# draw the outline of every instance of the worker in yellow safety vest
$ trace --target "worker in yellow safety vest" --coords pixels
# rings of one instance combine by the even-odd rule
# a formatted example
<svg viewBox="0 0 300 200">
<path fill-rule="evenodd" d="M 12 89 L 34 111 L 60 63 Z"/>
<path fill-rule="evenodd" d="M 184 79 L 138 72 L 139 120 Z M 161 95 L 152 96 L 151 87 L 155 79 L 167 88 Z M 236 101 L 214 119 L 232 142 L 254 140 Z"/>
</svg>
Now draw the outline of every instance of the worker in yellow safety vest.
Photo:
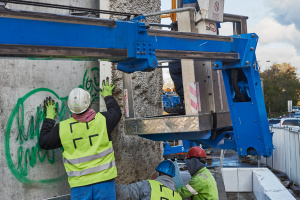
<svg viewBox="0 0 300 200">
<path fill-rule="evenodd" d="M 40 135 L 39 142 L 40 148 L 48 150 L 63 147 L 63 162 L 68 176 L 68 180 L 71 188 L 71 200 L 116 199 L 114 178 L 117 177 L 117 172 L 114 153 L 111 138 L 111 133 L 121 118 L 121 111 L 118 104 L 112 95 L 112 91 L 114 87 L 113 83 L 109 84 L 108 77 L 102 84 L 103 88 L 100 92 L 104 99 L 107 107 L 107 112 L 96 113 L 90 106 L 90 94 L 86 91 L 80 88 L 76 88 L 71 91 L 68 97 L 68 107 L 72 113 L 72 117 L 66 120 L 62 121 L 55 125 L 56 121 L 54 119 L 57 113 L 54 100 L 49 97 L 44 101 L 46 118 L 43 123 Z"/>
<path fill-rule="evenodd" d="M 180 200 L 182 199 L 175 189 L 175 183 L 173 179 L 175 175 L 175 167 L 172 161 L 168 160 L 164 160 L 156 167 L 156 171 L 160 174 L 155 180 L 144 180 L 128 185 L 124 185 L 116 184 L 116 192 L 118 200 Z"/>
<path fill-rule="evenodd" d="M 217 200 L 218 198 L 218 191 L 216 182 L 214 178 L 208 169 L 206 168 L 205 163 L 206 154 L 204 150 L 202 148 L 198 147 L 192 147 L 188 152 L 186 158 L 186 162 L 187 168 L 189 172 L 192 177 L 188 184 L 177 189 L 177 191 L 181 196 L 184 199 L 191 197 L 192 200 Z"/>
</svg>

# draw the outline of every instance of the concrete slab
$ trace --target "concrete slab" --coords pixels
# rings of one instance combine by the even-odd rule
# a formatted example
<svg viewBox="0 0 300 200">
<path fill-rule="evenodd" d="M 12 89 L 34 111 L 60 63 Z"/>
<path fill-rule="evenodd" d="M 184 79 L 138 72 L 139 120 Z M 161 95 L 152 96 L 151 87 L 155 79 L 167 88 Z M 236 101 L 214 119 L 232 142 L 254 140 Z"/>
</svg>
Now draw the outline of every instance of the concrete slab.
<svg viewBox="0 0 300 200">
<path fill-rule="evenodd" d="M 252 192 L 253 190 L 252 184 L 253 186 L 252 178 L 252 174 L 253 168 L 223 168 L 222 171 L 223 178 L 225 186 L 225 190 L 228 192 L 238 192 L 236 191 L 243 192 Z"/>
<path fill-rule="evenodd" d="M 255 169 L 257 170 L 253 170 L 253 191 L 257 198 L 257 199 L 262 200 L 293 200 L 295 199 L 288 190 L 284 187 L 276 176 L 268 169 Z"/>
</svg>

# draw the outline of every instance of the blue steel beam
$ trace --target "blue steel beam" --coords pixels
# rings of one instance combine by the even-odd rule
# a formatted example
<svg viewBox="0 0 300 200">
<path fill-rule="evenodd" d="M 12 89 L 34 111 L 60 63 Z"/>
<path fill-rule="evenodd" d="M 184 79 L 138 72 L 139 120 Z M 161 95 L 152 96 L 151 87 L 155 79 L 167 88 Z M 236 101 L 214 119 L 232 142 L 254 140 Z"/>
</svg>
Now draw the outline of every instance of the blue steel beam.
<svg viewBox="0 0 300 200">
<path fill-rule="evenodd" d="M 163 59 L 167 59 L 171 58 L 175 59 L 188 58 L 194 59 L 227 60 L 238 60 L 241 53 L 242 46 L 247 43 L 247 39 L 218 36 L 212 36 L 164 31 L 147 30 L 145 23 L 137 21 L 122 21 L 106 20 L 91 18 L 93 19 L 78 17 L 62 16 L 50 14 L 19 11 L 9 11 L 5 10 L 0 12 L 0 23 L 1 27 L 6 27 L 0 31 L 1 56 L 5 56 L 22 57 L 20 56 L 63 58 L 95 58 L 106 59 L 118 63 L 118 69 L 126 72 L 143 71 L 151 70 L 157 67 L 157 57 Z"/>
</svg>

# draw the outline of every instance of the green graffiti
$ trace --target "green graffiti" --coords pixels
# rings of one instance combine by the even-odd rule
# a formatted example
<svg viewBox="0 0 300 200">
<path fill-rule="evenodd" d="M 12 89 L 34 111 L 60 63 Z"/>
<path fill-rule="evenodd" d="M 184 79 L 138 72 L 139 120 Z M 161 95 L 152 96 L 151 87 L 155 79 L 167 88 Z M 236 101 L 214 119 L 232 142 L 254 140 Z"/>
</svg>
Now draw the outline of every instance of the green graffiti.
<svg viewBox="0 0 300 200">
<path fill-rule="evenodd" d="M 63 175 L 57 178 L 53 179 L 35 180 L 31 180 L 27 178 L 28 164 L 28 159 L 30 167 L 34 167 L 36 163 L 36 156 L 38 156 L 39 161 L 43 163 L 46 158 L 52 165 L 54 162 L 54 149 L 52 159 L 49 155 L 49 151 L 45 151 L 44 155 L 41 155 L 41 149 L 39 146 L 38 142 L 31 149 L 27 148 L 24 153 L 23 145 L 19 147 L 17 152 L 18 162 L 18 166 L 16 167 L 13 162 L 10 152 L 10 143 L 11 129 L 15 118 L 17 122 L 17 131 L 18 135 L 16 139 L 22 145 L 24 141 L 33 140 L 36 136 L 38 141 L 39 137 L 39 128 L 45 117 L 44 109 L 43 111 L 40 106 L 37 109 L 36 117 L 31 116 L 28 129 L 25 134 L 24 121 L 24 102 L 32 95 L 38 92 L 42 92 L 43 91 L 52 93 L 55 97 L 63 101 L 66 101 L 66 98 L 59 98 L 57 94 L 53 91 L 47 88 L 39 88 L 34 90 L 33 90 L 22 97 L 18 99 L 17 103 L 10 115 L 6 126 L 5 139 L 5 153 L 9 169 L 17 179 L 23 183 L 33 183 L 37 182 L 44 183 L 49 183 L 57 181 L 62 179 L 67 175 Z M 59 117 L 62 113 L 66 113 L 62 111 L 58 113 Z M 22 163 L 24 163 L 24 167 L 22 167 Z"/>
<path fill-rule="evenodd" d="M 99 72 L 99 68 L 97 67 L 91 69 L 93 77 L 91 78 L 86 76 L 88 71 L 85 72 L 83 79 L 82 85 L 78 86 L 81 88 L 86 90 L 90 93 L 91 97 L 91 102 L 92 104 L 95 100 L 99 100 L 99 81 L 100 77 Z"/>
<path fill-rule="evenodd" d="M 61 121 L 67 118 L 67 114 L 70 112 L 66 104 L 68 97 L 64 97 L 60 98 L 53 90 L 46 88 L 39 88 L 31 91 L 22 97 L 18 99 L 17 103 L 9 116 L 8 121 L 6 126 L 5 137 L 5 153 L 9 169 L 10 169 L 12 173 L 20 182 L 25 183 L 51 183 L 59 181 L 66 178 L 66 173 L 56 178 L 50 179 L 32 180 L 27 177 L 29 165 L 32 169 L 36 165 L 38 160 L 42 164 L 46 159 L 52 166 L 55 162 L 55 150 L 42 150 L 39 145 L 40 128 L 45 118 L 45 111 L 41 105 L 37 106 L 35 115 L 31 115 L 29 118 L 27 130 L 24 126 L 25 119 L 24 106 L 24 102 L 31 96 L 39 92 L 49 92 L 61 101 L 61 108 L 59 108 L 58 102 L 56 102 L 57 114 L 57 118 Z M 87 74 L 88 70 L 85 71 L 83 78 L 83 84 L 78 87 L 80 87 L 87 90 L 91 94 L 92 102 L 99 99 L 99 68 L 94 67 L 96 68 L 92 68 L 92 78 L 88 77 Z M 17 135 L 16 140 L 20 145 L 17 151 L 17 167 L 13 162 L 10 151 L 10 140 L 13 122 L 16 121 L 16 129 Z M 22 145 L 27 141 L 32 141 L 37 143 L 30 148 L 25 149 Z M 53 155 L 51 157 L 49 152 Z"/>
</svg>

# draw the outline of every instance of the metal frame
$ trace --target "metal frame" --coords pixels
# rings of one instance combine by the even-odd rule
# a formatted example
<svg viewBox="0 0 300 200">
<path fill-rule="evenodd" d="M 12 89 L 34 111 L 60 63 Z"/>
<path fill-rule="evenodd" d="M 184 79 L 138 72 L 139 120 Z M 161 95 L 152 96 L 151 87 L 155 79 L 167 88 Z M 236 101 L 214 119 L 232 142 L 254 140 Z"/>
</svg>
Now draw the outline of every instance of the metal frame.
<svg viewBox="0 0 300 200">
<path fill-rule="evenodd" d="M 167 125 L 158 133 L 139 132 L 141 125 L 137 129 L 140 136 L 151 139 L 164 141 L 168 138 L 177 139 L 201 140 L 207 144 L 224 148 L 235 148 L 235 143 L 240 155 L 255 153 L 259 155 L 269 156 L 273 153 L 272 136 L 269 130 L 259 77 L 256 67 L 255 49 L 258 37 L 254 34 L 246 34 L 229 37 L 190 33 L 148 30 L 144 15 L 128 21 L 122 21 L 39 13 L 22 11 L 0 10 L 0 25 L 5 28 L 0 31 L 0 57 L 38 57 L 76 59 L 80 58 L 105 59 L 118 63 L 118 69 L 128 73 L 139 71 L 152 71 L 158 66 L 157 58 L 164 59 L 187 59 L 216 61 L 214 70 L 222 70 L 234 132 L 225 132 L 221 130 L 228 125 L 230 115 L 224 120 L 216 120 L 217 115 L 226 115 L 226 113 L 220 113 L 214 110 L 214 114 L 206 113 L 199 113 L 193 116 L 183 116 L 187 119 L 194 117 L 195 127 L 187 132 L 189 124 L 187 122 L 184 129 L 166 131 L 171 126 L 167 124 L 174 118 L 166 119 Z M 131 87 L 130 75 L 124 75 L 125 87 L 130 94 Z M 241 32 L 245 31 L 245 18 L 236 20 L 237 23 L 241 23 Z M 237 70 L 243 77 L 231 81 Z M 247 101 L 241 101 L 241 96 L 248 97 Z M 189 10 L 185 12 L 190 16 L 193 11 Z M 127 130 L 127 134 L 135 133 L 131 130 Z M 181 122 L 175 122 L 174 127 L 178 126 Z M 129 113 L 129 117 L 134 117 L 134 113 Z M 128 111 L 133 110 L 133 103 Z M 144 123 L 152 120 L 144 119 Z M 126 119 L 127 127 L 130 120 Z M 212 91 L 218 87 L 211 87 Z M 248 121 L 252 122 L 247 125 Z"/>
</svg>

